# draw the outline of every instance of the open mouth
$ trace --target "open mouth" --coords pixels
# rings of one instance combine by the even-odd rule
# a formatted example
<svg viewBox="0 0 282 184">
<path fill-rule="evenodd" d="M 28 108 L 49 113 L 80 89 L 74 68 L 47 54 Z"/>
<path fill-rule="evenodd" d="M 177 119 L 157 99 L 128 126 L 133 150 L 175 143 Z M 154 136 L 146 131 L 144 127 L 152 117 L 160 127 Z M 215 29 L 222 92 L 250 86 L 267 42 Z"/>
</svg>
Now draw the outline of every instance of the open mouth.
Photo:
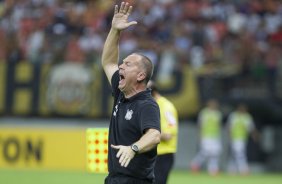
<svg viewBox="0 0 282 184">
<path fill-rule="evenodd" d="M 122 84 L 125 78 L 126 77 L 122 74 L 120 74 L 120 79 L 119 84 Z"/>
<path fill-rule="evenodd" d="M 126 79 L 125 78 L 123 74 L 120 74 L 120 80 Z"/>
</svg>

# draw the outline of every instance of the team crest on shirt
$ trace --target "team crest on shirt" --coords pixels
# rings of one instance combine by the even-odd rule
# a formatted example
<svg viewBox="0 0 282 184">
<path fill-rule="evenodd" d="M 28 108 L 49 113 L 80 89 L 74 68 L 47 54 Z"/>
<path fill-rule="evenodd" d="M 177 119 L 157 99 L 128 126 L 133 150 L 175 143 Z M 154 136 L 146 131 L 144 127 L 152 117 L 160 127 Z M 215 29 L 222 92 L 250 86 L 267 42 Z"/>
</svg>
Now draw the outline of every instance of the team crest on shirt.
<svg viewBox="0 0 282 184">
<path fill-rule="evenodd" d="M 130 110 L 128 109 L 126 114 L 125 117 L 126 120 L 130 120 L 132 118 L 133 110 Z"/>
</svg>

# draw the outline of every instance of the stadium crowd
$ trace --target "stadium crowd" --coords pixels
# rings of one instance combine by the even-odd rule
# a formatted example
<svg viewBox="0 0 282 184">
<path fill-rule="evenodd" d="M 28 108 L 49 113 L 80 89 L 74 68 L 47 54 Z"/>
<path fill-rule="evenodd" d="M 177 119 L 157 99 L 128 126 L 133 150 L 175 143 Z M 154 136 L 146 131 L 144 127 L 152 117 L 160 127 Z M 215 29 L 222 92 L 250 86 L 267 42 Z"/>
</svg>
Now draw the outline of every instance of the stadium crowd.
<svg viewBox="0 0 282 184">
<path fill-rule="evenodd" d="M 126 55 L 134 50 L 138 50 L 151 58 L 164 77 L 173 70 L 181 70 L 183 65 L 189 65 L 201 75 L 210 75 L 228 76 L 235 73 L 242 76 L 246 76 L 256 80 L 269 79 L 271 83 L 270 87 L 276 84 L 282 59 L 282 2 L 277 0 L 150 0 L 128 1 L 136 8 L 131 18 L 138 22 L 138 27 L 132 31 L 128 31 L 123 34 L 120 47 L 122 55 Z M 119 3 L 116 1 L 92 0 L 0 0 L 0 62 L 17 62 L 26 61 L 34 63 L 41 63 L 79 62 L 90 64 L 96 63 L 101 57 L 101 53 L 107 30 L 111 20 L 113 3 Z"/>
</svg>

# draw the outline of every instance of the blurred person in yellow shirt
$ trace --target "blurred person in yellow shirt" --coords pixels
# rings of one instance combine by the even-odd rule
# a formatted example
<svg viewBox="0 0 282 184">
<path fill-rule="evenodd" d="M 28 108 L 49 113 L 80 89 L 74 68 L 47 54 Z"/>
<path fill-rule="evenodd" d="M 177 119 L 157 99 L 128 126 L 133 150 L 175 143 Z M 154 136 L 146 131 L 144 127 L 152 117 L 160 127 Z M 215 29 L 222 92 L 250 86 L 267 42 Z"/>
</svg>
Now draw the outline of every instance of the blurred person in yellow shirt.
<svg viewBox="0 0 282 184">
<path fill-rule="evenodd" d="M 194 172 L 198 172 L 204 164 L 207 161 L 207 170 L 210 175 L 216 175 L 219 171 L 219 158 L 222 150 L 221 137 L 222 114 L 219 108 L 218 102 L 214 99 L 207 100 L 207 105 L 200 111 L 198 120 L 198 124 L 200 132 L 200 149 L 196 156 L 192 159 L 190 168 Z"/>
<path fill-rule="evenodd" d="M 151 88 L 152 95 L 155 100 L 159 106 L 160 110 L 161 133 L 161 141 L 158 145 L 157 152 L 158 154 L 156 162 L 155 169 L 156 184 L 166 184 L 168 180 L 169 175 L 174 163 L 174 157 L 177 150 L 178 127 L 178 114 L 176 109 L 174 105 L 170 101 L 160 94 L 158 89 L 154 82 L 150 81 L 146 87 Z"/>
</svg>

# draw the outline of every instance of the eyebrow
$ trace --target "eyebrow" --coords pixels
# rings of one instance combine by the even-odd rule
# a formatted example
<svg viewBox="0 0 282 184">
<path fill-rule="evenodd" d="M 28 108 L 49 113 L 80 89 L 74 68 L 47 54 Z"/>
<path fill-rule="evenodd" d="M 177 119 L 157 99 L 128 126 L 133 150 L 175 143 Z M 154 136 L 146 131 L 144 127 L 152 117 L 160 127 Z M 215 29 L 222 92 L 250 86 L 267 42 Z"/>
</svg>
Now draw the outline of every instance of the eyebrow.
<svg viewBox="0 0 282 184">
<path fill-rule="evenodd" d="M 130 60 L 125 60 L 127 61 L 123 61 L 123 63 L 127 64 L 128 63 L 132 64 L 136 63 Z"/>
<path fill-rule="evenodd" d="M 128 64 L 126 63 L 130 63 L 130 61 L 126 60 L 128 61 L 124 61 L 123 63 Z"/>
</svg>

